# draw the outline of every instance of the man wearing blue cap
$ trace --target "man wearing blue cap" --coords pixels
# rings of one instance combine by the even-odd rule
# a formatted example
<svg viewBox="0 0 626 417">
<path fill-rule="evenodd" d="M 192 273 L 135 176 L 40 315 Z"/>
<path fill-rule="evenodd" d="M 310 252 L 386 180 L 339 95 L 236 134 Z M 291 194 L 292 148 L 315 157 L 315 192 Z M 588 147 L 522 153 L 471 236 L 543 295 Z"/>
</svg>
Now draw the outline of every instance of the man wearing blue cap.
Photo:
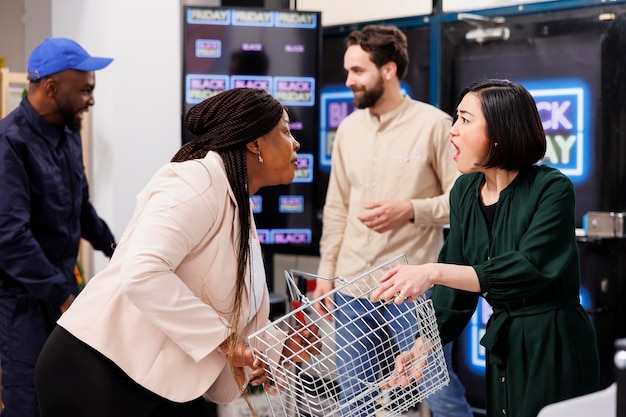
<svg viewBox="0 0 626 417">
<path fill-rule="evenodd" d="M 92 57 L 77 42 L 64 38 L 48 38 L 34 49 L 28 61 L 29 92 L 16 109 L 0 122 L 0 176 L 3 186 L 0 201 L 0 360 L 2 364 L 2 397 L 5 407 L 1 417 L 37 417 L 39 413 L 33 380 L 35 363 L 42 347 L 60 314 L 68 309 L 78 292 L 74 271 L 81 237 L 90 242 L 93 247 L 111 257 L 115 246 L 114 238 L 108 226 L 97 214 L 89 199 L 89 192 L 83 162 L 80 129 L 85 114 L 94 103 L 95 72 L 110 64 L 113 59 Z"/>
</svg>

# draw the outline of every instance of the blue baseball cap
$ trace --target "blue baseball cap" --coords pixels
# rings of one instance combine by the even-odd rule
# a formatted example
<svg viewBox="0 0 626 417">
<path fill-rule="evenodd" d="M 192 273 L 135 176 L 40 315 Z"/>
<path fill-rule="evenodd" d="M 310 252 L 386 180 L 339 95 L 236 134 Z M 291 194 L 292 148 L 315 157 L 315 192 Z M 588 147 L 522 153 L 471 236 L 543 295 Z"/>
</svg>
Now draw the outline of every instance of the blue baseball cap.
<svg viewBox="0 0 626 417">
<path fill-rule="evenodd" d="M 93 71 L 102 69 L 109 65 L 113 60 L 112 58 L 92 57 L 76 42 L 70 39 L 58 37 L 56 38 L 47 38 L 31 52 L 28 62 L 28 80 L 35 81 L 55 73 L 69 69 L 81 71 Z"/>
</svg>

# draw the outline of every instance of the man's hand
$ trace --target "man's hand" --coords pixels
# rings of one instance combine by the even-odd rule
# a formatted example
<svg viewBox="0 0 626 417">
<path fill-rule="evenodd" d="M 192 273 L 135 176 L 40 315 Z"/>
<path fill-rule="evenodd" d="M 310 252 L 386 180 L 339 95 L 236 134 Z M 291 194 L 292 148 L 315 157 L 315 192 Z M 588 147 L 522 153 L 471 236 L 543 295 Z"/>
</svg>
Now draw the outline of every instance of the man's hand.
<svg viewBox="0 0 626 417">
<path fill-rule="evenodd" d="M 323 317 L 328 321 L 332 321 L 332 316 L 330 313 L 334 308 L 332 297 L 327 296 L 320 302 L 314 303 L 314 309 Z M 328 293 L 333 290 L 334 286 L 334 281 L 330 280 L 321 279 L 317 279 L 315 289 L 313 293 L 313 299 L 316 299 Z"/>
<path fill-rule="evenodd" d="M 60 312 L 63 313 L 69 309 L 75 298 L 76 297 L 72 294 L 70 294 L 63 304 L 60 307 Z"/>
<path fill-rule="evenodd" d="M 358 219 L 367 227 L 379 233 L 383 233 L 387 231 L 396 229 L 407 222 L 413 219 L 413 208 L 409 200 L 399 201 L 383 200 L 366 205 L 364 209 L 369 210 L 364 214 L 358 216 Z"/>
</svg>

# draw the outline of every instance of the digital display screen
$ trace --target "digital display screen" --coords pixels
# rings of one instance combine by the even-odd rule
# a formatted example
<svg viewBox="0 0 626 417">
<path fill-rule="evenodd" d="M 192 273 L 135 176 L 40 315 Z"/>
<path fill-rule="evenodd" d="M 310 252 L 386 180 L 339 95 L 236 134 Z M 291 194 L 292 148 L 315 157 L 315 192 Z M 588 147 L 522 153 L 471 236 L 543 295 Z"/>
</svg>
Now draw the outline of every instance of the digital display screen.
<svg viewBox="0 0 626 417">
<path fill-rule="evenodd" d="M 319 129 L 319 85 L 321 34 L 320 12 L 274 11 L 255 9 L 185 6 L 183 14 L 183 115 L 195 104 L 228 89 L 243 87 L 263 89 L 271 94 L 286 107 L 290 117 L 292 134 L 300 144 L 298 167 L 292 184 L 262 188 L 251 200 L 261 244 L 276 246 L 275 251 L 293 251 L 317 253 L 320 225 L 316 211 L 319 205 L 317 201 L 315 165 L 318 157 L 317 133 Z M 194 139 L 192 135 L 183 127 L 183 143 Z"/>
</svg>

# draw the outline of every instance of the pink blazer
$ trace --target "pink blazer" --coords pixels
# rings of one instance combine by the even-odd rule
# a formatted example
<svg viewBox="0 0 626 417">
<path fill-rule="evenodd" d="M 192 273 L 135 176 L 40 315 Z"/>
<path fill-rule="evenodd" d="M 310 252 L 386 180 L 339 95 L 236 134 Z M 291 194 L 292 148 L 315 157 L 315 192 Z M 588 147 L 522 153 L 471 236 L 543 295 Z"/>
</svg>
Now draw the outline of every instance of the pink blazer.
<svg viewBox="0 0 626 417">
<path fill-rule="evenodd" d="M 113 361 L 135 381 L 156 394 L 176 402 L 190 401 L 204 394 L 215 403 L 231 402 L 239 396 L 239 390 L 228 368 L 226 357 L 216 351 L 228 333 L 227 323 L 231 314 L 236 274 L 239 231 L 237 204 L 228 182 L 222 160 L 217 153 L 211 152 L 204 159 L 169 164 L 160 169 L 138 196 L 136 209 L 108 266 L 90 280 L 69 309 L 59 320 L 59 325 Z M 250 287 L 243 294 L 241 339 L 246 341 L 249 334 L 269 324 L 269 297 L 266 286 L 257 314 L 250 320 Z M 272 329 L 272 333 L 281 340 L 280 330 Z M 253 235 L 256 236 L 256 229 L 252 220 Z M 253 278 L 265 280 L 264 274 Z"/>
</svg>

